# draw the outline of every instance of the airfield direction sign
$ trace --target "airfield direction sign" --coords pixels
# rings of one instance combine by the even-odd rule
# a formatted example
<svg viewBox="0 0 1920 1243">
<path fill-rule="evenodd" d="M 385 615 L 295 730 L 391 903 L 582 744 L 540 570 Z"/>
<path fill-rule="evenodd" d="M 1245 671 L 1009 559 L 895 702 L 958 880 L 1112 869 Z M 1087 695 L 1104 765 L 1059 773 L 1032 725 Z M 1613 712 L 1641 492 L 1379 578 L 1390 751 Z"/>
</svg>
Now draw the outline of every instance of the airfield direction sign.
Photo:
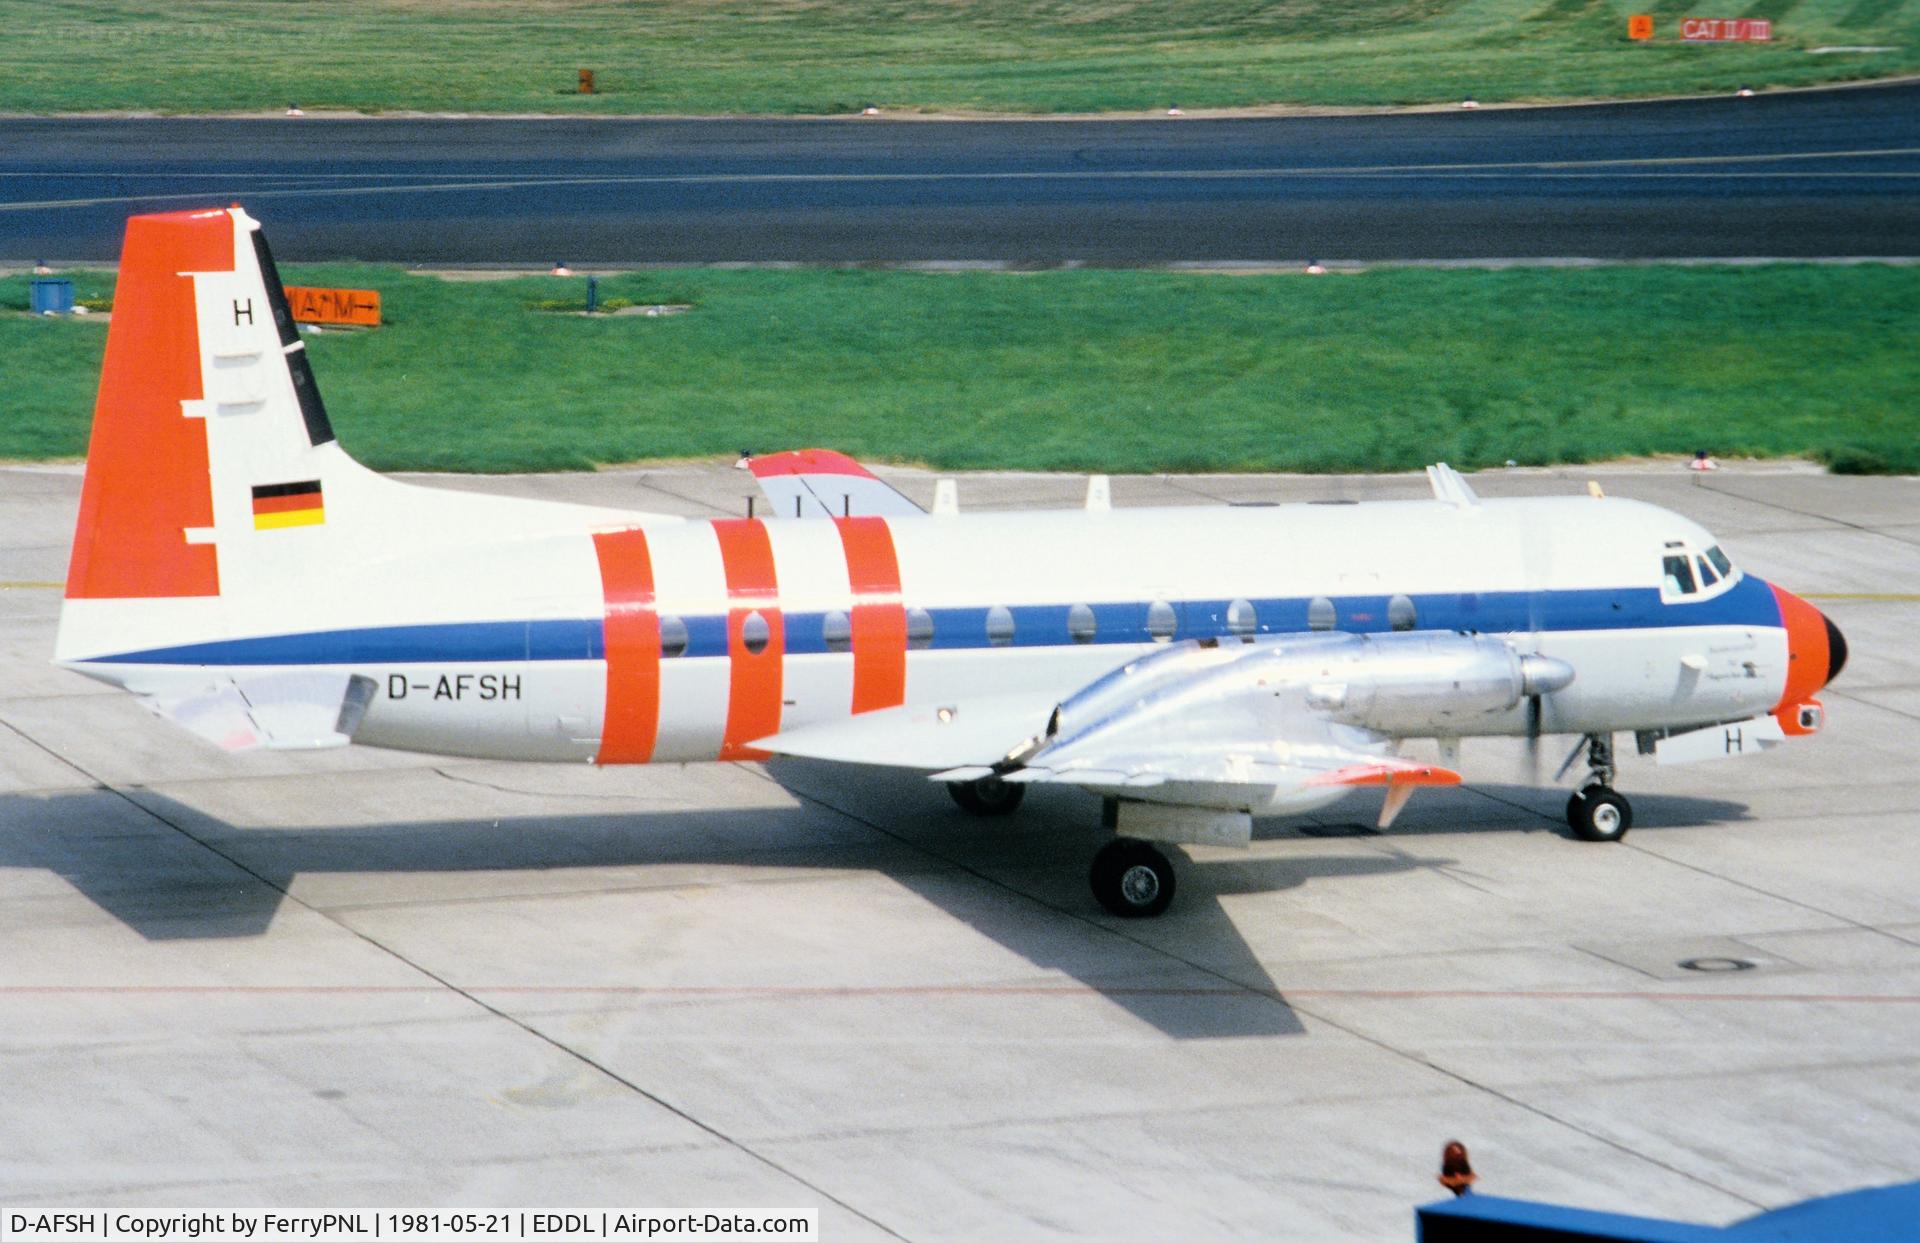
<svg viewBox="0 0 1920 1243">
<path fill-rule="evenodd" d="M 1766 19 L 1726 18 L 1686 18 L 1681 21 L 1681 36 L 1683 41 L 1712 42 L 1747 41 L 1772 41 L 1771 21 Z"/>
</svg>

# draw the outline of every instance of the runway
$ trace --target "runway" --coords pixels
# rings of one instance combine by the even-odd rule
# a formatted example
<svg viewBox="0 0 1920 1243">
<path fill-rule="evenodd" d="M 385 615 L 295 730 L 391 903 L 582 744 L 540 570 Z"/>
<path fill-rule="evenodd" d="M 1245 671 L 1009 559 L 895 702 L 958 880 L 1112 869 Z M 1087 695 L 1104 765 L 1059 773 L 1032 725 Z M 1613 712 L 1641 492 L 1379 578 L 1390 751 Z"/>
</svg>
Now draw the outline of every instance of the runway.
<svg viewBox="0 0 1920 1243">
<path fill-rule="evenodd" d="M 283 259 L 364 259 L 418 264 L 804 262 L 1205 263 L 1573 257 L 1920 256 L 1920 83 L 1755 97 L 1547 109 L 1230 120 L 919 122 L 884 120 L 0 119 L 0 260 L 113 260 L 127 214 L 239 200 L 266 222 Z"/>
<path fill-rule="evenodd" d="M 1447 1138 L 1469 1143 L 1486 1192 L 1718 1223 L 1809 1196 L 1920 1176 L 1920 791 L 1911 779 L 1920 708 L 1920 481 L 1836 478 L 1792 464 L 1730 468 L 1702 481 L 1664 466 L 1483 473 L 1483 495 L 1583 492 L 1587 479 L 1702 520 L 1745 568 L 1813 598 L 1847 633 L 1852 654 L 1819 737 L 1750 760 L 1670 770 L 1630 757 L 1620 773 L 1638 823 L 1622 845 L 1575 842 L 1560 817 L 1566 791 L 1525 787 L 1512 747 L 1468 746 L 1466 788 L 1422 792 L 1390 834 L 1374 834 L 1366 797 L 1314 818 L 1261 822 L 1252 850 L 1183 849 L 1175 911 L 1145 924 L 1109 920 L 1086 893 L 1085 864 L 1102 837 L 1092 800 L 1044 788 L 1007 822 L 974 822 L 918 778 L 788 763 L 612 769 L 451 761 L 371 751 L 228 756 L 148 716 L 130 699 L 48 666 L 79 482 L 74 469 L 0 467 L 0 1083 L 0 1184 L 9 1205 L 818 1205 L 830 1239 L 1146 1238 L 1407 1240 Z M 724 464 L 429 482 L 703 515 L 739 512 L 749 483 Z M 1423 480 L 1404 477 L 1120 477 L 1117 505 L 1421 495 Z M 966 507 L 1078 504 L 1079 477 L 981 474 L 959 480 Z M 932 475 L 883 472 L 925 502 Z M 1696 959 L 1738 959 L 1744 971 L 1692 972 Z"/>
</svg>

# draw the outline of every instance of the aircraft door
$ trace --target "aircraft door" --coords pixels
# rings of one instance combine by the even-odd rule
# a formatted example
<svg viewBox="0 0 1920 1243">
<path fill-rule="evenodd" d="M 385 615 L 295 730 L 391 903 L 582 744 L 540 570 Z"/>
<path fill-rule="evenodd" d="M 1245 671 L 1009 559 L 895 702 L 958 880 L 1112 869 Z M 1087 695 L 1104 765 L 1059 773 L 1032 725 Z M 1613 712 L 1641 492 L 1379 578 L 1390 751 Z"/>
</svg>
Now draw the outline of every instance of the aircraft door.
<svg viewBox="0 0 1920 1243">
<path fill-rule="evenodd" d="M 560 600 L 544 599 L 531 602 L 525 609 L 525 658 L 519 669 L 518 728 L 534 741 L 534 749 L 546 758 L 573 759 L 598 747 L 605 689 L 605 665 L 597 654 L 600 618 L 582 618 L 579 610 Z"/>
</svg>

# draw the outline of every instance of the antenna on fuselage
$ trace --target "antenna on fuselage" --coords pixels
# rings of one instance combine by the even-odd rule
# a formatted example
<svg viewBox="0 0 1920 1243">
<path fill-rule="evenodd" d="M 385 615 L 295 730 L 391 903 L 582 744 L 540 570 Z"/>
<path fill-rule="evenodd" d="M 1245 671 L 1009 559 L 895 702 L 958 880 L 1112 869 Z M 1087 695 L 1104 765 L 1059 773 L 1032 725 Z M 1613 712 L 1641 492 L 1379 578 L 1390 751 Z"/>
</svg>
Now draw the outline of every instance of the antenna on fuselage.
<svg viewBox="0 0 1920 1243">
<path fill-rule="evenodd" d="M 1479 505 L 1479 498 L 1463 476 L 1444 462 L 1426 467 L 1426 473 L 1436 500 L 1462 508 L 1469 508 Z"/>
</svg>

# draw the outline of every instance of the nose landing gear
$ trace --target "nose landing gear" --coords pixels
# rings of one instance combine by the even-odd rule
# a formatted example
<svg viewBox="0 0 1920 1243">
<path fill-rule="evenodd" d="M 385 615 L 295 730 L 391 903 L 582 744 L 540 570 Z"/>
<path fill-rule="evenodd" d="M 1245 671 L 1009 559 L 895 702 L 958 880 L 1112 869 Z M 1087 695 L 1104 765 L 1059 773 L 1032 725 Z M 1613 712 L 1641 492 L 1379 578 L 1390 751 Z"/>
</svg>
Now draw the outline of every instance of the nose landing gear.
<svg viewBox="0 0 1920 1243">
<path fill-rule="evenodd" d="M 1615 770 L 1611 736 L 1590 734 L 1587 738 L 1589 772 L 1588 779 L 1567 803 L 1567 819 L 1575 835 L 1584 841 L 1613 842 L 1621 840 L 1632 826 L 1632 809 L 1628 800 L 1612 788 Z"/>
</svg>

